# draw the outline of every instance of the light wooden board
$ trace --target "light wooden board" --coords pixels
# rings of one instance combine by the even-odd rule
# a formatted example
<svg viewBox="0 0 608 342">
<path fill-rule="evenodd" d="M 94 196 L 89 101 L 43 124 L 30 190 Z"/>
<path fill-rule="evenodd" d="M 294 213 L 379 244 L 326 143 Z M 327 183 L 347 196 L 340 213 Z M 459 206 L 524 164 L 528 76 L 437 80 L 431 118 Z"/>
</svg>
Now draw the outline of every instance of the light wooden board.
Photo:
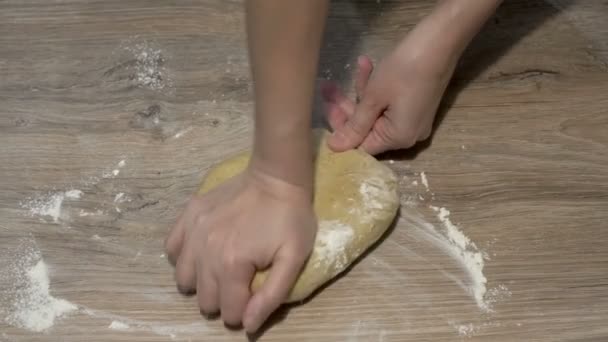
<svg viewBox="0 0 608 342">
<path fill-rule="evenodd" d="M 602 1 L 518 1 L 507 1 L 465 55 L 446 99 L 432 143 L 405 153 L 390 154 L 384 161 L 401 176 L 402 213 L 394 229 L 382 244 L 345 275 L 307 303 L 279 313 L 260 341 L 608 341 L 608 21 L 608 5 Z M 176 293 L 171 268 L 161 254 L 165 234 L 206 170 L 217 161 L 248 146 L 252 131 L 252 108 L 241 3 L 237 1 L 79 1 L 6 0 L 0 2 L 0 270 L 12 270 L 27 246 L 36 246 L 50 269 L 51 295 L 74 302 L 80 309 L 41 334 L 0 322 L 0 341 L 244 341 L 244 332 L 227 330 L 219 321 L 206 321 L 199 313 L 194 299 Z M 427 1 L 333 3 L 320 74 L 347 83 L 358 53 L 368 53 L 378 61 L 432 6 Z M 452 221 L 487 255 L 484 273 L 494 312 L 483 313 L 464 289 L 469 278 L 458 262 L 424 231 L 425 221 L 441 231 L 442 227 L 430 205 L 450 209 Z M 31 214 L 27 201 L 73 189 L 84 191 L 80 199 L 65 199 L 58 220 Z M 3 321 L 13 299 L 15 278 L 5 271 L 0 277 L 0 302 Z M 107 328 L 113 320 L 130 323 L 127 332 Z M 422 185 L 421 172 L 428 178 L 429 191 Z M 114 201 L 121 192 L 127 201 Z"/>
</svg>

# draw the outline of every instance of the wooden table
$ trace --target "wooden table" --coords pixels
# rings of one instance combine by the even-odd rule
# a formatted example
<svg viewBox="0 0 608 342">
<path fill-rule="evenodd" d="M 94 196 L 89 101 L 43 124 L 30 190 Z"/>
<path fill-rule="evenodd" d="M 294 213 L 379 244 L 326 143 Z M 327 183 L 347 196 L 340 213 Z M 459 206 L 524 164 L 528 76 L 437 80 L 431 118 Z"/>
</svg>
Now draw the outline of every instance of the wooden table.
<svg viewBox="0 0 608 342">
<path fill-rule="evenodd" d="M 245 341 L 244 332 L 227 330 L 220 321 L 203 320 L 193 299 L 178 295 L 161 246 L 166 232 L 208 168 L 226 156 L 248 147 L 252 131 L 252 107 L 241 3 L 237 1 L 87 1 L 7 0 L 0 2 L 0 303 L 0 341 Z M 608 341 L 608 39 L 608 6 L 605 1 L 508 0 L 468 50 L 448 92 L 432 143 L 383 160 L 400 175 L 403 204 L 399 221 L 383 243 L 345 275 L 307 303 L 281 311 L 260 341 Z M 431 9 L 432 1 L 333 2 L 319 78 L 335 78 L 348 85 L 357 54 L 366 53 L 378 60 Z M 44 332 L 33 332 L 5 323 L 18 292 L 15 275 L 31 265 L 18 262 L 36 250 L 49 267 L 50 295 L 71 301 L 79 308 Z M 468 292 L 470 278 L 458 261 L 435 241 L 429 232 L 443 233 L 445 229 L 430 206 L 449 208 L 451 220 L 485 255 L 486 299 L 493 310 L 482 312 Z M 42 209 L 41 204 L 63 199 L 60 207 Z M 421 172 L 428 178 L 429 190 L 422 183 Z M 130 325 L 122 331 L 117 322 Z"/>
</svg>

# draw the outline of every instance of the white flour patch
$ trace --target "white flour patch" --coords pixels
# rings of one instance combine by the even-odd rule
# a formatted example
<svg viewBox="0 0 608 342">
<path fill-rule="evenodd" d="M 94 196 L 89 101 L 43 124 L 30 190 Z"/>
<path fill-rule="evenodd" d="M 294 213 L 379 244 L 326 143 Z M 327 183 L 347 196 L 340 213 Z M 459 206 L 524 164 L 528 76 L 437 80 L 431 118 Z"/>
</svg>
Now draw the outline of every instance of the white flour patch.
<svg viewBox="0 0 608 342">
<path fill-rule="evenodd" d="M 116 330 L 127 330 L 131 327 L 128 324 L 115 320 L 113 321 L 112 321 L 108 327 L 109 329 Z"/>
<path fill-rule="evenodd" d="M 422 233 L 425 238 L 443 250 L 460 264 L 467 275 L 468 281 L 461 281 L 457 277 L 442 270 L 441 272 L 461 287 L 472 297 L 479 308 L 484 312 L 492 312 L 491 306 L 497 300 L 505 298 L 506 288 L 487 291 L 487 280 L 483 272 L 485 260 L 489 260 L 487 253 L 479 249 L 474 242 L 463 233 L 450 219 L 450 212 L 446 207 L 428 206 L 434 211 L 441 225 L 439 229 L 425 219 L 423 215 L 414 210 L 401 217 L 407 221 L 406 225 L 413 228 L 413 231 Z M 430 191 L 425 173 L 421 171 L 420 178 L 427 191 Z M 417 202 L 406 199 L 406 205 L 413 209 L 417 207 Z M 425 200 L 422 196 L 418 195 L 420 200 Z"/>
<path fill-rule="evenodd" d="M 69 191 L 53 192 L 49 193 L 32 198 L 30 198 L 20 203 L 21 207 L 29 211 L 30 216 L 49 217 L 53 220 L 54 223 L 58 223 L 63 214 L 62 211 L 62 207 L 63 203 L 66 198 L 72 200 L 79 199 L 83 193 L 81 190 L 74 189 Z"/>
<path fill-rule="evenodd" d="M 367 179 L 360 185 L 359 191 L 362 196 L 362 201 L 365 209 L 378 210 L 384 209 L 383 203 L 387 202 L 387 198 L 393 194 L 385 190 L 387 188 L 386 183 L 383 179 L 378 177 L 373 178 Z"/>
<path fill-rule="evenodd" d="M 129 201 L 129 198 L 122 192 L 117 194 L 116 194 L 114 198 L 114 203 L 122 203 L 126 201 Z"/>
<path fill-rule="evenodd" d="M 57 319 L 77 309 L 75 305 L 63 299 L 56 298 L 50 294 L 50 282 L 47 266 L 32 240 L 23 242 L 18 247 L 16 255 L 11 256 L 12 263 L 7 268 L 2 270 L 2 275 L 9 285 L 2 293 L 1 301 L 7 303 L 6 307 L 1 310 L 6 323 L 13 326 L 35 332 L 43 332 L 52 327 Z"/>
<path fill-rule="evenodd" d="M 512 293 L 504 284 L 501 284 L 496 287 L 491 289 L 487 291 L 487 293 L 485 297 L 485 300 L 489 307 L 491 307 L 495 304 L 508 298 L 511 297 Z"/>
<path fill-rule="evenodd" d="M 202 322 L 198 322 L 190 324 L 184 324 L 168 325 L 164 322 L 149 321 L 142 321 L 87 308 L 83 308 L 82 313 L 92 317 L 107 319 L 111 320 L 111 321 L 108 327 L 109 328 L 119 331 L 132 332 L 149 332 L 161 336 L 166 336 L 174 340 L 180 338 L 179 334 L 196 335 L 200 336 L 208 331 L 208 328 Z M 121 329 L 126 326 L 126 329 Z"/>
<path fill-rule="evenodd" d="M 424 186 L 428 192 L 429 190 L 429 185 L 427 177 L 424 171 L 420 173 L 421 181 Z"/>
<path fill-rule="evenodd" d="M 475 244 L 455 225 L 450 221 L 450 211 L 445 208 L 431 207 L 436 213 L 445 230 L 444 235 L 448 240 L 451 253 L 459 258 L 465 269 L 469 275 L 471 283 L 469 291 L 475 300 L 479 308 L 486 312 L 492 311 L 489 304 L 484 297 L 487 291 L 486 286 L 487 280 L 483 273 L 484 263 L 484 256 L 483 252 L 479 251 Z"/>
<path fill-rule="evenodd" d="M 115 168 L 112 170 L 104 171 L 102 174 L 102 178 L 106 179 L 109 178 L 114 178 L 118 176 L 120 174 L 121 170 L 126 164 L 125 160 L 120 160 L 122 161 L 119 161 Z"/>
<path fill-rule="evenodd" d="M 337 269 L 344 267 L 347 261 L 345 253 L 345 247 L 350 241 L 353 238 L 354 234 L 352 227 L 335 220 L 330 221 L 322 221 L 319 223 L 319 227 L 316 239 L 319 242 L 313 252 L 317 255 L 320 261 L 331 264 L 333 263 Z"/>
<path fill-rule="evenodd" d="M 84 210 L 80 210 L 79 215 L 80 217 L 93 216 L 103 215 L 104 213 L 103 211 L 99 210 L 98 210 L 94 212 L 89 212 Z"/>
<path fill-rule="evenodd" d="M 170 86 L 171 84 L 167 71 L 164 66 L 166 61 L 161 49 L 152 47 L 150 43 L 145 41 L 132 45 L 123 48 L 128 51 L 135 60 L 135 64 L 131 68 L 134 72 L 134 82 L 139 86 L 158 91 Z"/>
<path fill-rule="evenodd" d="M 70 190 L 65 192 L 65 197 L 71 199 L 80 199 L 83 194 L 84 193 L 80 190 L 74 189 L 76 190 Z"/>
<path fill-rule="evenodd" d="M 192 130 L 192 127 L 188 127 L 186 128 L 181 130 L 174 134 L 173 137 L 174 139 L 178 139 L 182 137 L 186 134 Z"/>
<path fill-rule="evenodd" d="M 470 337 L 474 334 L 475 334 L 477 330 L 476 326 L 471 323 L 466 324 L 454 325 L 454 327 L 457 331 L 460 336 L 466 337 Z"/>
</svg>

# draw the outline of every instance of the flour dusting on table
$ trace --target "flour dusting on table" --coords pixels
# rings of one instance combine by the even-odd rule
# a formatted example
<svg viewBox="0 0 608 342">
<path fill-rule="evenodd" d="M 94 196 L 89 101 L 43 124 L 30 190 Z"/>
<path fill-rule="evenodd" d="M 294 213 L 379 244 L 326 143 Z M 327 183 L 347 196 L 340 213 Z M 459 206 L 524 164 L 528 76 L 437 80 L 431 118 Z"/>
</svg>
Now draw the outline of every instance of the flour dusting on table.
<svg viewBox="0 0 608 342">
<path fill-rule="evenodd" d="M 488 291 L 487 286 L 487 279 L 483 272 L 485 261 L 489 259 L 488 254 L 478 248 L 476 244 L 455 224 L 451 221 L 449 208 L 427 205 L 435 214 L 441 226 L 429 222 L 424 218 L 425 214 L 415 211 L 409 212 L 404 218 L 408 221 L 407 226 L 419 228 L 414 231 L 424 233 L 425 238 L 432 242 L 447 253 L 458 262 L 466 273 L 469 281 L 465 284 L 449 275 L 450 279 L 454 280 L 457 284 L 468 292 L 482 312 L 491 312 L 494 303 L 508 297 L 510 293 L 504 284 Z M 421 202 L 412 200 L 412 195 L 402 199 L 409 208 L 417 208 Z M 427 192 L 431 192 L 428 179 L 424 171 L 419 174 L 420 180 Z M 402 186 L 408 187 L 418 185 L 411 182 L 404 182 Z M 474 331 L 463 328 L 468 335 Z M 418 194 L 420 201 L 425 199 Z"/>
<path fill-rule="evenodd" d="M 451 212 L 444 207 L 439 208 L 434 206 L 430 206 L 436 213 L 445 230 L 445 235 L 450 243 L 452 253 L 458 257 L 469 274 L 471 282 L 470 291 L 480 309 L 484 311 L 490 311 L 490 308 L 484 297 L 486 293 L 486 287 L 487 279 L 483 273 L 484 263 L 484 259 L 483 254 L 469 238 L 452 223 L 449 217 Z"/>
<path fill-rule="evenodd" d="M 72 190 L 47 193 L 33 198 L 29 198 L 20 203 L 21 207 L 28 210 L 30 216 L 49 217 L 53 220 L 54 223 L 58 223 L 60 218 L 62 218 L 62 206 L 65 198 L 73 200 L 80 199 L 83 193 L 81 190 L 73 189 Z"/>
<path fill-rule="evenodd" d="M 116 330 L 127 330 L 131 327 L 129 325 L 125 323 L 120 321 L 115 320 L 113 321 L 112 321 L 108 327 L 109 329 Z"/>
<path fill-rule="evenodd" d="M 75 305 L 66 300 L 54 297 L 50 292 L 50 282 L 48 268 L 39 251 L 32 246 L 33 242 L 20 245 L 21 249 L 13 256 L 11 265 L 3 271 L 2 277 L 8 277 L 11 285 L 3 293 L 8 298 L 2 298 L 3 302 L 9 303 L 4 320 L 7 324 L 34 332 L 43 332 L 52 327 L 57 319 L 77 309 Z"/>
<path fill-rule="evenodd" d="M 137 85 L 157 91 L 161 90 L 170 85 L 170 80 L 167 71 L 164 66 L 166 60 L 161 49 L 153 47 L 151 43 L 147 41 L 143 41 L 130 46 L 125 46 L 124 49 L 129 52 L 130 52 L 135 61 L 133 68 L 134 72 L 134 80 Z"/>
<path fill-rule="evenodd" d="M 429 188 L 429 184 L 428 179 L 424 171 L 420 173 L 421 181 L 424 186 L 428 192 Z"/>
</svg>

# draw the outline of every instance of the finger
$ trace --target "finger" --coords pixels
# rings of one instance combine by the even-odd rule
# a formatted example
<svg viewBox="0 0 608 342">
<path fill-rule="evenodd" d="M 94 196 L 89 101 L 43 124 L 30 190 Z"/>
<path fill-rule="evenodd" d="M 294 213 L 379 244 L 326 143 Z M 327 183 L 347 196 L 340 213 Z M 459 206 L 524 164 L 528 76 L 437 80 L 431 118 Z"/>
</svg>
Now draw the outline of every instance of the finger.
<svg viewBox="0 0 608 342">
<path fill-rule="evenodd" d="M 362 149 L 371 155 L 376 155 L 387 151 L 396 148 L 392 145 L 391 132 L 391 125 L 388 119 L 385 115 L 381 115 L 375 123 L 373 128 L 369 135 L 368 135 L 360 146 L 361 150 Z"/>
<path fill-rule="evenodd" d="M 353 115 L 355 110 L 355 103 L 345 95 L 335 82 L 327 81 L 321 85 L 321 91 L 326 109 L 326 115 L 328 122 L 333 130 L 335 130 L 343 126 L 347 119 Z"/>
<path fill-rule="evenodd" d="M 268 277 L 258 292 L 253 295 L 246 309 L 244 316 L 243 324 L 247 332 L 252 333 L 256 332 L 267 319 L 285 300 L 288 296 L 295 282 L 306 259 L 298 256 L 296 253 L 291 252 L 276 256 L 270 269 Z"/>
<path fill-rule="evenodd" d="M 177 260 L 175 274 L 175 278 L 179 292 L 186 295 L 193 294 L 196 287 L 196 265 L 195 248 L 187 243 L 186 243 Z"/>
<path fill-rule="evenodd" d="M 382 115 L 376 122 L 371 132 L 361 145 L 360 148 L 372 155 L 376 155 L 391 150 L 408 148 L 414 145 L 417 140 L 417 135 L 408 127 L 396 128 L 398 125 L 390 121 L 387 115 Z"/>
<path fill-rule="evenodd" d="M 338 152 L 343 151 L 357 147 L 362 143 L 369 133 L 378 117 L 386 107 L 385 103 L 375 92 L 371 92 L 368 87 L 365 95 L 357 106 L 354 115 L 346 121 L 342 127 L 334 132 L 328 139 L 329 147 Z"/>
<path fill-rule="evenodd" d="M 256 269 L 254 265 L 236 260 L 230 260 L 225 266 L 221 277 L 220 290 L 220 305 L 221 317 L 225 324 L 232 326 L 237 326 L 241 323 L 244 311 L 251 296 L 250 285 Z"/>
<path fill-rule="evenodd" d="M 181 214 L 176 223 L 171 229 L 166 239 L 164 244 L 167 257 L 170 263 L 175 266 L 181 250 L 183 244 L 185 233 L 185 215 Z"/>
<path fill-rule="evenodd" d="M 210 269 L 203 264 L 204 260 L 198 259 L 197 264 L 197 282 L 196 280 L 197 298 L 199 307 L 204 315 L 209 316 L 216 314 L 219 310 L 219 302 L 217 281 Z"/>
<path fill-rule="evenodd" d="M 363 94 L 369 80 L 371 74 L 373 70 L 373 66 L 372 62 L 370 58 L 362 54 L 357 60 L 358 68 L 357 73 L 355 79 L 355 87 L 357 98 L 362 98 Z"/>
</svg>

